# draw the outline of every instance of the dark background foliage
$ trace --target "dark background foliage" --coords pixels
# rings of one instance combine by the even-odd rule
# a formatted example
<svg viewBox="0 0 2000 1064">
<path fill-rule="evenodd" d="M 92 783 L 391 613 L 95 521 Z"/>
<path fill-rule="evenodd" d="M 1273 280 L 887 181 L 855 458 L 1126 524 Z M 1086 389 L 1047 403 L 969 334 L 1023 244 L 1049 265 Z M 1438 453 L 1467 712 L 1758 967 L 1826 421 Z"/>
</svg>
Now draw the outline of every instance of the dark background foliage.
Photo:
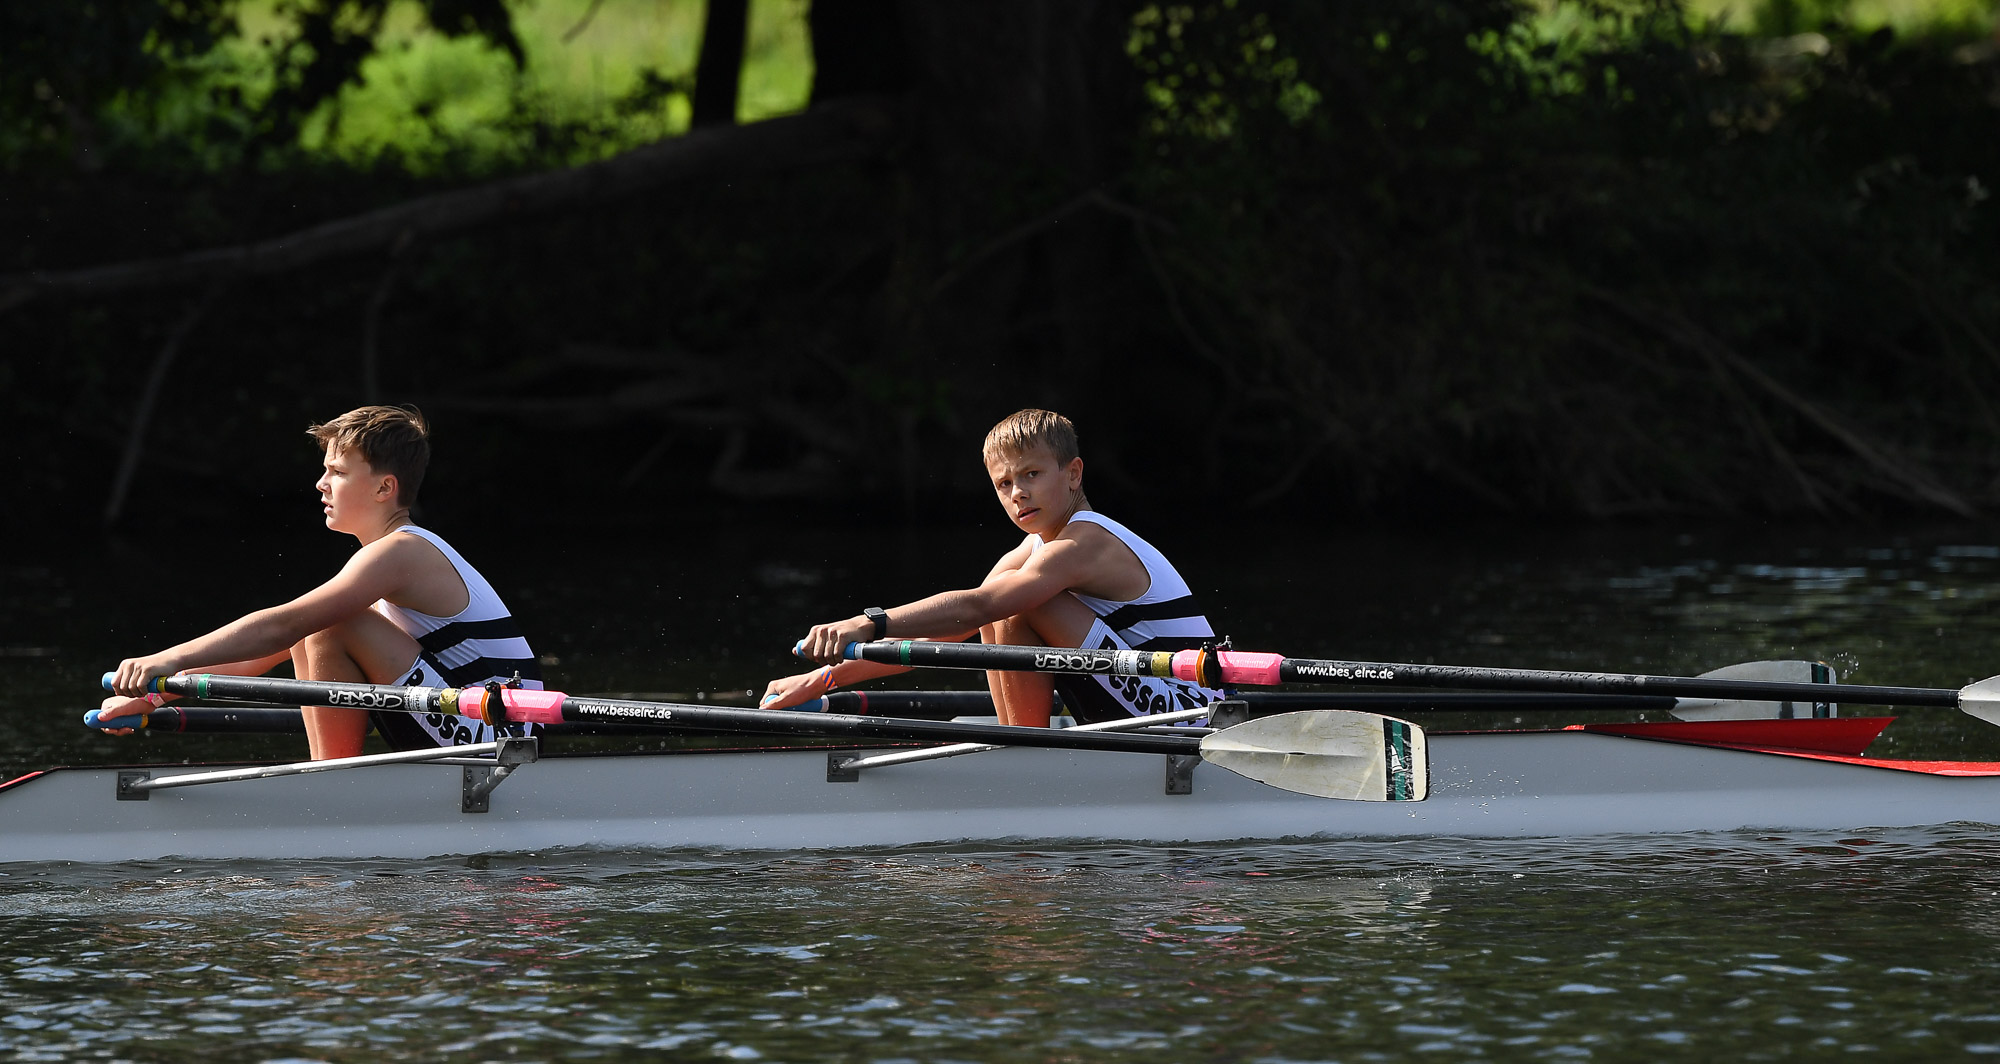
<svg viewBox="0 0 2000 1064">
<path fill-rule="evenodd" d="M 547 490 L 639 516 L 720 503 L 930 514 L 982 505 L 975 444 L 989 422 L 1026 404 L 1061 408 L 1081 425 L 1091 474 L 1126 510 L 1541 514 L 1980 512 L 2000 502 L 2000 233 L 1989 194 L 2000 177 L 2000 69 L 1990 23 L 1906 34 L 1851 28 L 1840 4 L 1768 3 L 1747 33 L 1703 24 L 1669 0 L 1532 5 L 1494 0 L 1194 3 L 822 0 L 812 5 L 813 107 L 788 119 L 733 125 L 745 3 L 713 3 L 695 82 L 659 76 L 589 119 L 553 118 L 522 102 L 506 119 L 528 149 L 413 165 L 391 152 L 362 165 L 304 149 L 299 131 L 356 80 L 381 37 L 386 0 L 295 3 L 263 83 L 213 76 L 240 23 L 225 0 L 75 5 L 28 0 L 0 11 L 0 389 L 17 479 L 71 521 L 295 497 L 312 458 L 300 428 L 364 400 L 419 402 L 441 431 L 432 503 L 469 504 Z M 426 0 L 426 21 L 524 61 L 509 9 L 497 0 Z M 690 96 L 695 132 L 654 145 L 608 149 L 622 116 L 677 92 Z"/>
</svg>

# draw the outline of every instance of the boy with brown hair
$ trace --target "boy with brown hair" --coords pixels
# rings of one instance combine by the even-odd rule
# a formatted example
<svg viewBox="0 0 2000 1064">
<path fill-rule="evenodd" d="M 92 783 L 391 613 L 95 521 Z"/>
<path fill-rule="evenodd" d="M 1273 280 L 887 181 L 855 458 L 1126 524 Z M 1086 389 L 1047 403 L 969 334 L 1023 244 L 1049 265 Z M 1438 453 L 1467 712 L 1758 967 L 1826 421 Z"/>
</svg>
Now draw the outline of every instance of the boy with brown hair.
<svg viewBox="0 0 2000 1064">
<path fill-rule="evenodd" d="M 812 627 L 801 652 L 826 667 L 770 682 L 761 706 L 774 709 L 796 705 L 836 688 L 903 671 L 900 667 L 840 659 L 846 643 L 894 637 L 960 641 L 978 633 L 983 643 L 1161 651 L 1191 649 L 1214 639 L 1214 632 L 1185 581 L 1159 551 L 1120 524 L 1093 512 L 1081 489 L 1083 465 L 1073 424 L 1056 412 L 1027 408 L 1003 420 L 988 433 L 981 454 L 1000 504 L 1027 538 L 999 559 L 979 587 L 936 594 L 886 611 L 872 608 L 853 617 Z M 986 677 L 1001 723 L 1047 727 L 1056 691 L 1080 722 L 1103 721 L 1197 707 L 1218 698 L 1217 692 L 1171 680 L 1091 675 L 1049 675 L 995 671 Z"/>
<path fill-rule="evenodd" d="M 290 602 L 250 613 L 207 634 L 151 655 L 124 660 L 115 674 L 114 697 L 104 700 L 105 717 L 142 714 L 168 697 L 142 691 L 149 679 L 182 671 L 257 676 L 289 659 L 299 679 L 460 687 L 519 676 L 523 687 L 541 688 L 539 665 L 512 616 L 488 582 L 439 536 L 412 523 L 410 515 L 430 457 L 429 426 L 415 407 L 366 406 L 308 429 L 325 455 L 318 490 L 327 528 L 355 536 L 362 545 L 334 578 Z M 487 742 L 495 736 L 481 720 L 436 714 L 424 717 L 386 711 L 373 714 L 375 726 L 394 749 Z M 372 714 L 355 708 L 307 707 L 302 711 L 314 760 L 360 754 Z"/>
</svg>

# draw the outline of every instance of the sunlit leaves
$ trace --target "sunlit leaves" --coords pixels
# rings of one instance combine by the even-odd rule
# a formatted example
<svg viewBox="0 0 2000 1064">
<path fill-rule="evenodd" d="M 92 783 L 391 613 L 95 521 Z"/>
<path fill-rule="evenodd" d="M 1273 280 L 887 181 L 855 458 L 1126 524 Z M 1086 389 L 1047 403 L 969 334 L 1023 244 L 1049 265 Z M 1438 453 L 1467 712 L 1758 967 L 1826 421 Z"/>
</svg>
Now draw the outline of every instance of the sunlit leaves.
<svg viewBox="0 0 2000 1064">
<path fill-rule="evenodd" d="M 1212 139 L 1226 138 L 1238 132 L 1242 106 L 1270 105 L 1294 124 L 1305 122 L 1322 100 L 1322 91 L 1303 79 L 1298 59 L 1282 46 L 1267 12 L 1242 10 L 1237 0 L 1223 0 L 1205 5 L 1147 5 L 1134 15 L 1126 49 L 1144 78 L 1140 89 L 1152 108 L 1154 132 L 1177 130 Z M 1214 24 L 1233 23 L 1221 35 L 1213 32 Z"/>
</svg>

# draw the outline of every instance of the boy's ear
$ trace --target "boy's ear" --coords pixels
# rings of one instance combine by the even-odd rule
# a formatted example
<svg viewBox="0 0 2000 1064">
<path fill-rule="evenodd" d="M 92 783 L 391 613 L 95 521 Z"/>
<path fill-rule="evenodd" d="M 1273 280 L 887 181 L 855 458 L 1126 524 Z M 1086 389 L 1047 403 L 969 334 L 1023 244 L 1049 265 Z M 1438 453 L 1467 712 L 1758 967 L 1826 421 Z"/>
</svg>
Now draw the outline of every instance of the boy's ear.
<svg viewBox="0 0 2000 1064">
<path fill-rule="evenodd" d="M 1072 459 L 1065 468 L 1066 474 L 1072 488 L 1079 487 L 1083 471 L 1083 461 L 1080 456 Z"/>
<path fill-rule="evenodd" d="M 383 499 L 393 501 L 397 498 L 399 486 L 396 476 L 392 474 L 384 474 L 379 477 L 375 495 L 378 500 Z"/>
</svg>

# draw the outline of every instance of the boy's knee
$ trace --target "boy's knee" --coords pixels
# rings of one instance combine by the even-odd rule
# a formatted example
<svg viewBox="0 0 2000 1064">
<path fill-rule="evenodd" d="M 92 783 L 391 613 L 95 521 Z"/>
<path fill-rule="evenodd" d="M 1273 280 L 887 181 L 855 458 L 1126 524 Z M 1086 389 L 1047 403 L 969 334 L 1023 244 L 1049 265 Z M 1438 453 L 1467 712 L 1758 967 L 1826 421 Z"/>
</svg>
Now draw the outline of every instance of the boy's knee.
<svg viewBox="0 0 2000 1064">
<path fill-rule="evenodd" d="M 338 647 L 341 643 L 332 636 L 332 629 L 324 629 L 307 635 L 294 644 L 293 649 L 294 654 L 302 652 L 311 655 Z"/>
<path fill-rule="evenodd" d="M 992 622 L 982 627 L 981 632 L 982 642 L 992 644 L 1015 645 L 1032 645 L 1042 642 L 1040 635 L 1024 617 L 1017 615 Z"/>
</svg>

